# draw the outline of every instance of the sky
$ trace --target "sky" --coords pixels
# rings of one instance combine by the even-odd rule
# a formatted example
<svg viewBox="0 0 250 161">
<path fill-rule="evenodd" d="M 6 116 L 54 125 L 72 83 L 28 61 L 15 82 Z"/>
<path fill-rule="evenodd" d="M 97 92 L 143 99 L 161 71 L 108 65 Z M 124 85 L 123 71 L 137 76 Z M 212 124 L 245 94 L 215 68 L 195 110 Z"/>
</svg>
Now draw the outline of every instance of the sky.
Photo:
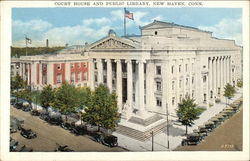
<svg viewBox="0 0 250 161">
<path fill-rule="evenodd" d="M 46 39 L 49 39 L 49 46 L 64 46 L 65 44 L 74 45 L 82 45 L 87 42 L 90 43 L 94 42 L 108 35 L 108 30 L 113 29 L 118 36 L 123 36 L 124 30 L 123 26 L 124 22 L 124 8 L 93 8 L 12 8 L 12 46 L 19 47 L 25 47 L 25 35 L 32 40 L 32 44 L 28 45 L 33 47 L 46 46 Z M 238 45 L 242 45 L 242 9 L 238 8 L 126 8 L 134 14 L 134 20 L 126 19 L 127 34 L 133 34 L 140 35 L 140 31 L 139 26 L 144 26 L 156 20 L 169 22 L 173 22 L 177 24 L 195 27 L 204 30 L 213 32 L 213 36 L 216 37 L 226 39 L 234 39 Z"/>
</svg>

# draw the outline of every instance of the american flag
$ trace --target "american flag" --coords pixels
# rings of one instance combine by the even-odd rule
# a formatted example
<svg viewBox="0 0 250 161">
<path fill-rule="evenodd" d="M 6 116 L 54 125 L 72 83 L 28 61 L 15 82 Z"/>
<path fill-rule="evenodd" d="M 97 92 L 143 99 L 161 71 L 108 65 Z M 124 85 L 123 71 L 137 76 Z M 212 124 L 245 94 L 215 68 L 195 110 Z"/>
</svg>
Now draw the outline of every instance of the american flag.
<svg viewBox="0 0 250 161">
<path fill-rule="evenodd" d="M 125 11 L 124 16 L 130 19 L 134 20 L 133 15 L 134 14 L 129 12 L 129 11 L 125 9 Z"/>
</svg>

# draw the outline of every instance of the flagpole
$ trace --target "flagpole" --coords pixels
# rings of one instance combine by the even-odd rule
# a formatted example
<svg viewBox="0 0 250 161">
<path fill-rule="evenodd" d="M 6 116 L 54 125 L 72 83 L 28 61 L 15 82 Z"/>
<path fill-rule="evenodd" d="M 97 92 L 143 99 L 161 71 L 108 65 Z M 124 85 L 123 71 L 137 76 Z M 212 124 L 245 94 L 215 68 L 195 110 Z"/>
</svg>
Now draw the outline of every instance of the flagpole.
<svg viewBox="0 0 250 161">
<path fill-rule="evenodd" d="M 124 36 L 126 36 L 126 17 L 125 16 L 126 8 L 124 8 Z"/>
<path fill-rule="evenodd" d="M 25 35 L 26 48 L 26 57 L 27 55 L 27 36 Z"/>
</svg>

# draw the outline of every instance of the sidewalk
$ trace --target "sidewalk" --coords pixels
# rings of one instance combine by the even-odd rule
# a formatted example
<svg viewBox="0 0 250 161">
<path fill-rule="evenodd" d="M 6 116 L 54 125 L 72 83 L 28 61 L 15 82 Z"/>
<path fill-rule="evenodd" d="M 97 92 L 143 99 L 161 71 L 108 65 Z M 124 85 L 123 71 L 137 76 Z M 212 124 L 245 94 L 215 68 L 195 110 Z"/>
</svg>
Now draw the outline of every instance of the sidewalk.
<svg viewBox="0 0 250 161">
<path fill-rule="evenodd" d="M 169 129 L 169 135 L 170 133 L 169 139 L 169 143 L 170 147 L 168 150 L 167 145 L 167 132 L 165 131 L 161 133 L 154 136 L 154 151 L 167 151 L 172 150 L 176 148 L 180 145 L 185 133 L 185 126 L 174 124 Z M 118 133 L 113 133 L 114 135 L 118 137 L 118 145 L 127 149 L 131 151 L 135 151 L 139 152 L 146 151 L 151 151 L 152 149 L 152 137 L 150 140 L 143 142 L 136 140 L 120 134 Z M 225 98 L 226 97 L 223 97 L 220 103 L 216 104 L 216 103 L 211 107 L 210 107 L 199 116 L 201 117 L 193 122 L 195 123 L 192 127 L 188 127 L 188 133 L 192 133 L 193 129 L 197 129 L 199 125 L 201 125 L 215 115 L 221 111 L 226 107 Z M 230 100 L 230 103 L 239 98 L 242 96 L 242 89 L 239 89 L 235 95 L 235 97 Z"/>
</svg>

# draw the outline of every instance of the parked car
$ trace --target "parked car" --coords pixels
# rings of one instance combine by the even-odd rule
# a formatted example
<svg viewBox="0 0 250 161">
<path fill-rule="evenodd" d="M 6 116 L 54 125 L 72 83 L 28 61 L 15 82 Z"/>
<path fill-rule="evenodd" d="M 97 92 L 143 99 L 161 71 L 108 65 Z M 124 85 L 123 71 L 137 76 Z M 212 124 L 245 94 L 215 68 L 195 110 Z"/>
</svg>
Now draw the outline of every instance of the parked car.
<svg viewBox="0 0 250 161">
<path fill-rule="evenodd" d="M 40 114 L 41 113 L 37 110 L 32 110 L 31 109 L 30 114 L 34 116 L 39 116 Z"/>
<path fill-rule="evenodd" d="M 214 124 L 215 123 L 211 121 L 207 121 L 205 124 L 205 128 L 209 130 L 210 133 L 215 127 Z"/>
<path fill-rule="evenodd" d="M 18 109 L 21 109 L 23 107 L 22 102 L 16 102 L 15 104 L 14 102 L 14 107 Z"/>
<path fill-rule="evenodd" d="M 72 152 L 75 150 L 73 150 L 67 147 L 69 146 L 65 145 L 60 145 L 58 143 L 54 151 L 57 152 Z"/>
<path fill-rule="evenodd" d="M 50 117 L 49 119 L 49 114 L 47 113 L 41 113 L 39 117 L 41 119 L 45 121 L 49 121 Z"/>
<path fill-rule="evenodd" d="M 25 147 L 26 146 L 20 143 L 18 143 L 16 147 L 12 149 L 12 152 L 18 152 L 22 151 Z"/>
<path fill-rule="evenodd" d="M 200 143 L 201 139 L 201 138 L 198 134 L 194 133 L 190 134 L 188 134 L 186 138 L 187 139 L 183 139 L 181 144 L 183 145 L 181 146 L 192 145 L 196 145 Z"/>
<path fill-rule="evenodd" d="M 94 141 L 101 143 L 107 146 L 112 147 L 118 146 L 117 137 L 113 135 L 109 135 L 98 132 L 96 132 L 96 133 L 92 135 Z"/>
<path fill-rule="evenodd" d="M 64 122 L 66 123 L 61 123 L 61 125 L 60 125 L 63 129 L 71 131 L 73 130 L 75 126 L 74 127 L 74 123 Z"/>
<path fill-rule="evenodd" d="M 11 105 L 14 105 L 16 102 L 17 101 L 16 97 L 11 97 L 10 102 Z"/>
<path fill-rule="evenodd" d="M 37 137 L 36 133 L 34 132 L 30 129 L 26 129 L 22 128 L 21 131 L 21 133 L 20 134 L 24 137 L 28 139 L 32 139 Z"/>
<path fill-rule="evenodd" d="M 47 121 L 51 124 L 56 125 L 61 125 L 62 123 L 62 118 L 60 117 L 52 117 L 54 116 L 48 118 L 50 119 Z"/>
<path fill-rule="evenodd" d="M 87 131 L 86 126 L 80 125 L 76 126 L 70 131 L 76 135 L 83 135 L 87 134 Z"/>
<path fill-rule="evenodd" d="M 18 142 L 11 138 L 10 141 L 10 151 L 13 151 L 15 148 L 16 150 L 16 148 L 18 144 Z"/>
</svg>

